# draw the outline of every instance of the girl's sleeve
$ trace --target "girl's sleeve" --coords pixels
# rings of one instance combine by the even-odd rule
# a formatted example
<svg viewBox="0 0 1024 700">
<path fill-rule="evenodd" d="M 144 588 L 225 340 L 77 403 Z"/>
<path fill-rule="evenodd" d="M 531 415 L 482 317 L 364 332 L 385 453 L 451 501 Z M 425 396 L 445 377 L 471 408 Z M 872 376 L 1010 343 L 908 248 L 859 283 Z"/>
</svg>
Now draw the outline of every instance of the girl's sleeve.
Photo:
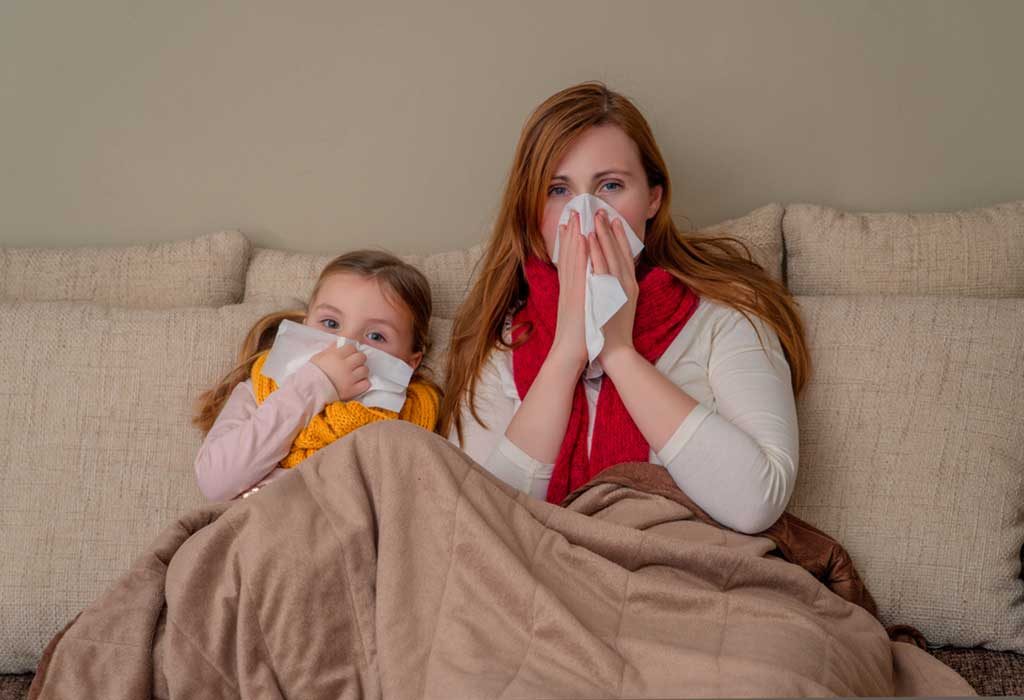
<svg viewBox="0 0 1024 700">
<path fill-rule="evenodd" d="M 242 382 L 235 387 L 203 442 L 196 457 L 195 470 L 199 488 L 208 499 L 216 501 L 230 500 L 265 479 L 288 453 L 296 436 L 325 405 L 338 400 L 337 393 L 329 377 L 312 362 L 308 362 L 291 375 L 261 404 L 257 404 L 249 382 Z"/>
<path fill-rule="evenodd" d="M 531 457 L 505 437 L 505 433 L 515 413 L 517 401 L 505 391 L 506 385 L 510 385 L 511 377 L 507 375 L 507 360 L 506 353 L 494 350 L 484 365 L 477 384 L 475 405 L 478 413 L 486 426 L 480 424 L 472 415 L 466 402 L 462 407 L 463 438 L 462 449 L 479 464 L 504 482 L 544 501 L 554 465 L 543 463 Z M 448 439 L 458 445 L 457 434 L 454 429 Z"/>
<path fill-rule="evenodd" d="M 750 534 L 766 530 L 785 510 L 796 482 L 799 449 L 797 415 L 790 370 L 776 332 L 755 315 L 749 320 L 735 309 L 713 328 L 708 371 L 708 380 L 717 405 L 714 411 L 699 403 L 683 420 L 673 435 L 657 454 L 678 485 L 714 519 L 735 530 Z M 763 349 L 751 321 L 757 325 L 765 344 Z"/>
</svg>

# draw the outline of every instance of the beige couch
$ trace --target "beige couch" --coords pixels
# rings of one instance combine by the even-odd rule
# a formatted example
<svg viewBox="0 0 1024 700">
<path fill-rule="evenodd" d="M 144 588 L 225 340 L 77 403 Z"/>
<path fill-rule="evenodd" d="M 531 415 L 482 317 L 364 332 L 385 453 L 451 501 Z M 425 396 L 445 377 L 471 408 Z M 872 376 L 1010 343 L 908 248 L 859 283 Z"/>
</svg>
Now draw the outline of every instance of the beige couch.
<svg viewBox="0 0 1024 700">
<path fill-rule="evenodd" d="M 769 205 L 700 234 L 727 232 L 747 242 L 760 263 L 794 292 L 804 314 L 814 366 L 810 384 L 798 401 L 801 441 L 800 474 L 790 510 L 845 543 L 877 601 L 884 624 L 913 624 L 983 693 L 1024 692 L 1024 583 L 1020 571 L 1024 536 L 1024 201 L 951 214 L 849 214 L 814 205 Z M 106 587 L 169 521 L 203 500 L 194 483 L 192 460 L 202 437 L 188 422 L 194 398 L 229 368 L 246 329 L 266 311 L 299 305 L 328 257 L 255 248 L 238 232 L 223 232 L 188 241 L 117 249 L 0 249 L 0 479 L 0 674 L 31 673 L 47 640 Z M 482 249 L 478 247 L 411 259 L 427 273 L 435 290 L 434 349 L 427 360 L 439 369 L 456 310 Z M 29 675 L 0 679 L 0 697 L 22 697 Z"/>
</svg>

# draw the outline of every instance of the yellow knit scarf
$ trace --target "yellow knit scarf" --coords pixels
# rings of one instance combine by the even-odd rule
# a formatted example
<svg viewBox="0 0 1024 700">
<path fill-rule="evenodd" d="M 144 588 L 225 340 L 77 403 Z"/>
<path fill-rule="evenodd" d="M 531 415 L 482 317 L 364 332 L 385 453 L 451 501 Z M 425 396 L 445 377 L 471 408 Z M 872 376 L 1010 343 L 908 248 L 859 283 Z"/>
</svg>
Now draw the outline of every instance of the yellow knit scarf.
<svg viewBox="0 0 1024 700">
<path fill-rule="evenodd" d="M 366 407 L 354 401 L 339 401 L 326 405 L 295 438 L 289 453 L 278 465 L 284 468 L 292 468 L 318 450 L 358 428 L 377 421 L 401 419 L 418 425 L 429 431 L 433 431 L 438 417 L 439 397 L 436 390 L 423 381 L 412 381 L 408 387 L 406 402 L 399 413 L 383 409 Z M 254 363 L 250 373 L 257 404 L 261 404 L 278 386 L 274 380 L 261 374 L 261 370 L 268 354 L 264 351 Z"/>
</svg>

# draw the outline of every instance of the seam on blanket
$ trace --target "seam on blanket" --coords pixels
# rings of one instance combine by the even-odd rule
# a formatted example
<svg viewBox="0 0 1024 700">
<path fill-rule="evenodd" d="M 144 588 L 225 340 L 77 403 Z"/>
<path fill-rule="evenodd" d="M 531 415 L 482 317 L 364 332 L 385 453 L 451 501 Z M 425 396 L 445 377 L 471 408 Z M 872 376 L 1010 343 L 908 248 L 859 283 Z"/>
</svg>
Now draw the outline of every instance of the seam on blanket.
<svg viewBox="0 0 1024 700">
<path fill-rule="evenodd" d="M 627 602 L 630 585 L 633 577 L 637 562 L 644 547 L 648 539 L 646 533 L 642 533 L 640 540 L 634 551 L 633 557 L 626 575 L 626 580 L 623 588 L 622 601 L 619 612 L 619 619 L 613 644 L 616 651 L 622 660 L 620 671 L 620 677 L 616 697 L 622 697 L 622 691 L 624 683 L 624 678 L 626 666 L 626 661 L 622 654 L 620 646 L 622 625 L 624 617 L 624 613 Z"/>
<path fill-rule="evenodd" d="M 547 533 L 546 522 L 550 517 L 550 513 L 545 520 L 545 529 L 538 538 L 530 558 L 529 567 L 529 573 L 534 581 L 530 609 L 530 636 L 522 657 L 513 675 L 497 697 L 503 697 L 510 687 L 518 678 L 528 658 L 535 637 L 536 603 L 537 593 L 540 585 L 534 574 L 536 559 L 542 541 Z M 526 511 L 517 498 L 515 503 Z"/>
<path fill-rule="evenodd" d="M 826 636 L 825 652 L 822 656 L 822 663 L 817 681 L 822 687 L 833 689 L 833 684 L 840 680 L 837 674 L 832 671 L 831 658 L 835 653 L 837 642 L 836 636 L 826 626 L 820 627 Z M 823 584 L 816 588 L 815 598 L 810 605 L 810 609 L 816 609 L 822 597 L 833 592 Z M 844 680 L 843 684 L 847 692 L 851 690 L 848 683 Z M 860 607 L 855 604 L 849 603 L 855 607 Z"/>
<path fill-rule="evenodd" d="M 834 634 L 826 627 L 822 625 L 822 630 L 826 637 L 826 652 L 823 656 L 822 664 L 817 681 L 822 687 L 833 688 L 826 679 L 830 674 L 833 680 L 838 680 L 835 673 L 830 671 L 832 667 L 829 660 L 834 653 L 834 648 L 837 642 Z M 816 587 L 816 593 L 814 599 L 809 606 L 812 610 L 817 609 L 819 601 L 828 593 L 834 593 L 826 586 L 822 584 Z M 859 607 L 852 603 L 849 604 Z"/>
<path fill-rule="evenodd" d="M 365 672 L 369 675 L 373 670 L 367 649 L 363 627 L 361 623 L 352 589 L 351 569 L 344 548 L 345 547 L 338 546 L 338 555 L 348 578 L 345 588 L 348 595 L 353 622 L 357 631 Z M 340 544 L 344 539 L 336 529 L 333 519 L 327 515 L 327 510 L 319 498 L 319 494 L 311 488 L 307 480 L 303 477 L 302 482 L 307 492 L 322 512 L 329 527 Z M 373 494 L 369 485 L 363 477 L 362 482 L 367 491 L 371 493 L 371 500 L 374 504 L 374 511 L 379 498 Z M 375 559 L 379 561 L 379 553 L 376 549 L 377 544 L 375 541 Z M 379 538 L 379 526 L 375 526 L 378 532 L 375 539 Z M 380 520 L 378 515 L 375 511 L 374 518 Z"/>
<path fill-rule="evenodd" d="M 833 641 L 832 636 L 827 629 L 819 624 L 826 636 L 826 652 L 822 656 L 822 662 L 818 673 L 817 682 L 824 687 L 831 687 L 826 681 L 826 677 L 829 667 L 829 652 Z M 827 590 L 823 584 L 816 589 L 815 597 L 811 602 L 809 608 L 812 610 L 817 610 L 818 604 L 822 597 L 822 591 Z"/>
<path fill-rule="evenodd" d="M 240 697 L 238 686 L 231 682 L 222 670 L 208 658 L 204 650 L 188 633 L 171 618 L 167 617 L 165 622 L 175 628 L 182 637 L 188 641 L 193 648 L 208 666 L 216 672 L 226 686 L 235 691 L 236 697 Z"/>
<path fill-rule="evenodd" d="M 458 495 L 452 520 L 452 528 L 448 542 L 449 562 L 446 571 L 443 590 L 440 598 L 437 612 L 435 617 L 429 652 L 426 661 L 422 684 L 418 697 L 424 697 L 432 667 L 431 663 L 435 649 L 440 617 L 444 609 L 444 605 L 450 585 L 450 578 L 455 559 L 455 555 L 453 546 L 456 533 L 458 529 L 458 519 L 465 496 L 464 488 L 466 482 L 473 471 L 468 469 L 459 483 Z"/>
<path fill-rule="evenodd" d="M 630 584 L 633 580 L 633 571 L 631 568 L 626 575 L 626 583 L 623 587 L 623 603 L 618 609 L 618 624 L 615 628 L 615 639 L 611 642 L 615 649 L 615 653 L 623 660 L 623 665 L 618 671 L 618 689 L 615 693 L 615 697 L 619 698 L 623 697 L 623 686 L 626 682 L 626 660 L 623 656 L 623 652 L 618 643 L 622 642 L 623 630 L 623 618 L 626 617 L 626 603 L 629 599 L 630 591 Z M 637 546 L 637 551 L 633 556 L 633 566 L 636 566 L 636 558 L 643 546 L 647 538 L 642 536 L 640 542 Z"/>
<path fill-rule="evenodd" d="M 721 587 L 721 591 L 726 603 L 725 613 L 721 625 L 721 634 L 719 642 L 719 648 L 715 656 L 715 660 L 717 672 L 716 676 L 717 688 L 715 695 L 721 698 L 722 688 L 722 675 L 721 658 L 724 647 L 724 642 L 728 628 L 727 624 L 731 607 L 731 598 L 728 594 L 729 586 L 733 578 L 740 567 L 740 562 L 738 559 Z"/>
<path fill-rule="evenodd" d="M 114 641 L 96 639 L 75 634 L 68 634 L 62 639 L 73 641 L 79 641 L 103 645 L 109 645 L 118 647 L 141 648 L 145 648 L 146 645 L 139 643 L 118 642 Z"/>
<path fill-rule="evenodd" d="M 272 662 L 272 656 L 266 641 L 266 636 L 258 616 L 254 611 L 248 615 L 253 619 L 260 634 L 260 639 L 261 645 L 264 649 L 266 658 L 266 663 L 272 674 L 275 684 L 280 688 L 280 679 Z M 224 519 L 235 535 L 236 542 L 241 541 L 241 536 L 231 516 Z M 257 601 L 244 575 L 238 577 L 252 601 Z"/>
</svg>

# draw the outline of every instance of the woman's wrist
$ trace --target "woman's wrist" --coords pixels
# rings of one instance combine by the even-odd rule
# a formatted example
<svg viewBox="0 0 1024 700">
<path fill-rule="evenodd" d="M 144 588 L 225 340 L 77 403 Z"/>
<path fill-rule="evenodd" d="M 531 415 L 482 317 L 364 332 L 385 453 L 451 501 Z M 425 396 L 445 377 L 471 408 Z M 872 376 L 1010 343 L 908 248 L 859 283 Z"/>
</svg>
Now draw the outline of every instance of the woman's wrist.
<svg viewBox="0 0 1024 700">
<path fill-rule="evenodd" d="M 573 351 L 566 350 L 564 345 L 560 345 L 556 339 L 542 365 L 541 373 L 547 368 L 557 377 L 571 378 L 571 385 L 576 383 L 586 366 L 587 357 L 585 352 L 581 355 Z"/>
<path fill-rule="evenodd" d="M 622 345 L 612 348 L 606 348 L 599 357 L 600 364 L 603 370 L 613 381 L 624 372 L 628 372 L 630 366 L 634 366 L 638 361 L 643 362 L 647 361 L 637 352 L 634 346 L 630 345 Z"/>
</svg>

